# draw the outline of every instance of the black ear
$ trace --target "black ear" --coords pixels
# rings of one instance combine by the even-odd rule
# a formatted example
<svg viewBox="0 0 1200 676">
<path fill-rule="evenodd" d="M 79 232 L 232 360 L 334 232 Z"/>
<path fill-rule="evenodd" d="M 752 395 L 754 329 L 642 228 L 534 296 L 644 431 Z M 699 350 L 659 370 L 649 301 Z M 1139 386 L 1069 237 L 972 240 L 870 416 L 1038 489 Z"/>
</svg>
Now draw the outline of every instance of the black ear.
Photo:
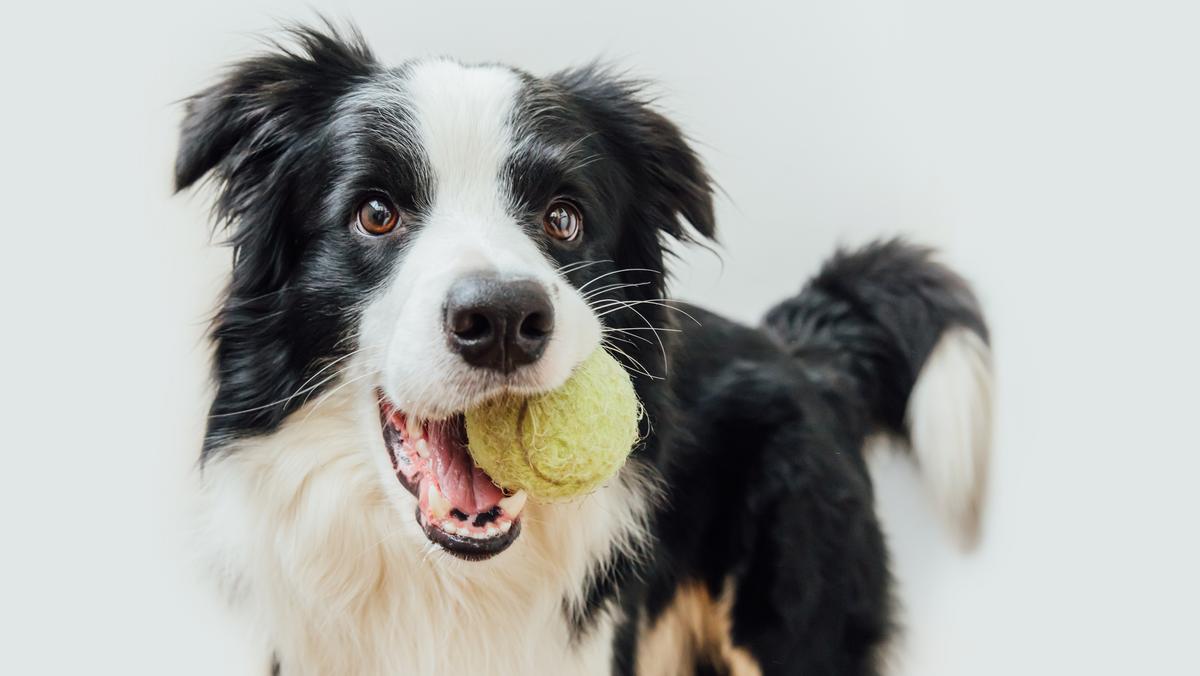
<svg viewBox="0 0 1200 676">
<path fill-rule="evenodd" d="M 219 222 L 233 226 L 230 241 L 234 249 L 234 271 L 229 297 L 252 297 L 277 291 L 286 281 L 301 240 L 293 228 L 304 210 L 296 201 L 311 195 L 317 161 L 337 100 L 358 81 L 373 72 L 376 63 L 357 32 L 351 31 L 348 40 L 326 23 L 326 31 L 300 27 L 289 30 L 292 45 L 275 44 L 275 51 L 234 64 L 222 81 L 187 100 L 175 170 L 176 190 L 183 190 L 210 173 L 218 187 L 214 210 Z"/>
<path fill-rule="evenodd" d="M 651 106 L 644 94 L 645 84 L 619 75 L 604 67 L 595 64 L 557 74 L 550 79 L 566 90 L 599 130 L 611 152 L 623 160 L 631 171 L 640 196 L 646 199 L 638 207 L 653 219 L 655 228 L 681 241 L 692 239 L 679 221 L 678 216 L 684 217 L 699 235 L 710 239 L 715 237 L 712 182 L 702 163 L 679 128 Z"/>
<path fill-rule="evenodd" d="M 231 182 L 245 180 L 240 172 L 259 173 L 251 178 L 263 178 L 259 170 L 279 169 L 278 163 L 297 150 L 294 144 L 328 118 L 329 108 L 355 81 L 373 72 L 375 61 L 359 33 L 351 28 L 345 36 L 327 22 L 323 30 L 298 26 L 287 31 L 291 44 L 274 43 L 275 51 L 234 64 L 222 81 L 188 99 L 175 166 L 175 189 L 184 190 L 212 170 L 230 189 L 239 187 Z M 217 208 L 237 207 L 223 200 Z M 238 214 L 225 212 L 226 218 Z"/>
</svg>

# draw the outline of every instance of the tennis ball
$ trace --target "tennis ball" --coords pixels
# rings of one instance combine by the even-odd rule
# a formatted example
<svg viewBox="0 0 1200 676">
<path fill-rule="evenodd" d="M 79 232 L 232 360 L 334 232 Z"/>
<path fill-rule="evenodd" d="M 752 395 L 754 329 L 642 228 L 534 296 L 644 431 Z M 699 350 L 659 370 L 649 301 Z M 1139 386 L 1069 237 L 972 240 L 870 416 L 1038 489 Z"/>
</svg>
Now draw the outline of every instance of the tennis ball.
<svg viewBox="0 0 1200 676">
<path fill-rule="evenodd" d="M 559 389 L 529 397 L 506 396 L 491 400 L 465 414 L 469 450 L 476 463 L 501 487 L 512 490 L 524 489 L 532 496 L 543 499 L 569 498 L 591 492 L 614 475 L 622 466 L 638 439 L 638 422 L 642 410 L 627 372 L 601 347 L 578 365 L 568 380 Z"/>
</svg>

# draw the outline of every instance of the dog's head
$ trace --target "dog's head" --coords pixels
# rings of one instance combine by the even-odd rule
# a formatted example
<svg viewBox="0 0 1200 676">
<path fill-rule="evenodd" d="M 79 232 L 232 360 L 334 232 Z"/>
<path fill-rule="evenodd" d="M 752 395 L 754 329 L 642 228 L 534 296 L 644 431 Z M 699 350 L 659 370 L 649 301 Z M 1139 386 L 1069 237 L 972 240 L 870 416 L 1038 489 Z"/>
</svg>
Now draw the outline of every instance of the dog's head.
<svg viewBox="0 0 1200 676">
<path fill-rule="evenodd" d="M 502 391 L 533 393 L 558 387 L 594 348 L 604 343 L 630 371 L 642 395 L 664 371 L 669 318 L 662 299 L 665 244 L 690 237 L 681 220 L 705 237 L 714 233 L 709 177 L 675 125 L 646 105 L 637 85 L 594 66 L 541 78 L 499 65 L 466 66 L 450 60 L 422 60 L 391 69 L 378 64 L 359 38 L 302 29 L 295 31 L 296 46 L 239 63 L 218 84 L 188 100 L 175 177 L 180 190 L 211 174 L 217 187 L 216 216 L 229 225 L 234 256 L 232 280 L 214 327 L 217 391 L 205 447 L 206 456 L 243 437 L 272 433 L 292 413 L 339 388 L 354 388 L 379 406 L 386 472 L 415 495 L 418 519 L 430 539 L 467 558 L 491 555 L 517 538 L 524 495 L 504 495 L 471 461 L 465 447 L 461 412 Z"/>
</svg>

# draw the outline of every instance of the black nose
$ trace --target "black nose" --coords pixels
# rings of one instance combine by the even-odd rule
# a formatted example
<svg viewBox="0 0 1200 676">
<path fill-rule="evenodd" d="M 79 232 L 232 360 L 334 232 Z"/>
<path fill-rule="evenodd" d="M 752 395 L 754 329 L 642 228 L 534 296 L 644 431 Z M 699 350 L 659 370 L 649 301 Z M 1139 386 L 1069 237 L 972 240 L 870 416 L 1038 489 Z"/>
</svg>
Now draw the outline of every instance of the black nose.
<svg viewBox="0 0 1200 676">
<path fill-rule="evenodd" d="M 535 362 L 545 350 L 554 326 L 554 309 L 549 296 L 541 284 L 532 280 L 506 280 L 494 275 L 480 275 L 461 278 L 450 287 L 445 312 L 445 325 L 450 347 L 473 366 L 509 373 L 521 366 Z"/>
</svg>

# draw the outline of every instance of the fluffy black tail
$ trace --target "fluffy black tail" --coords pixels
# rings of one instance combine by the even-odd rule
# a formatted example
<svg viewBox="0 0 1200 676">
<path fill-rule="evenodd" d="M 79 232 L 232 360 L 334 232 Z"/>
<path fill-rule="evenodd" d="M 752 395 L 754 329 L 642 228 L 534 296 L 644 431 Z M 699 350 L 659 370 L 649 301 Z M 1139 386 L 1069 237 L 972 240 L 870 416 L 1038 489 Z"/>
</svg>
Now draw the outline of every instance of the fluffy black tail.
<svg viewBox="0 0 1200 676">
<path fill-rule="evenodd" d="M 940 506 L 966 544 L 973 543 L 977 536 L 991 440 L 991 362 L 987 328 L 973 293 L 958 275 L 931 259 L 931 250 L 893 240 L 875 243 L 855 251 L 839 251 L 799 295 L 776 306 L 766 314 L 765 326 L 817 379 L 834 384 L 860 402 L 876 426 L 905 436 Z"/>
</svg>

